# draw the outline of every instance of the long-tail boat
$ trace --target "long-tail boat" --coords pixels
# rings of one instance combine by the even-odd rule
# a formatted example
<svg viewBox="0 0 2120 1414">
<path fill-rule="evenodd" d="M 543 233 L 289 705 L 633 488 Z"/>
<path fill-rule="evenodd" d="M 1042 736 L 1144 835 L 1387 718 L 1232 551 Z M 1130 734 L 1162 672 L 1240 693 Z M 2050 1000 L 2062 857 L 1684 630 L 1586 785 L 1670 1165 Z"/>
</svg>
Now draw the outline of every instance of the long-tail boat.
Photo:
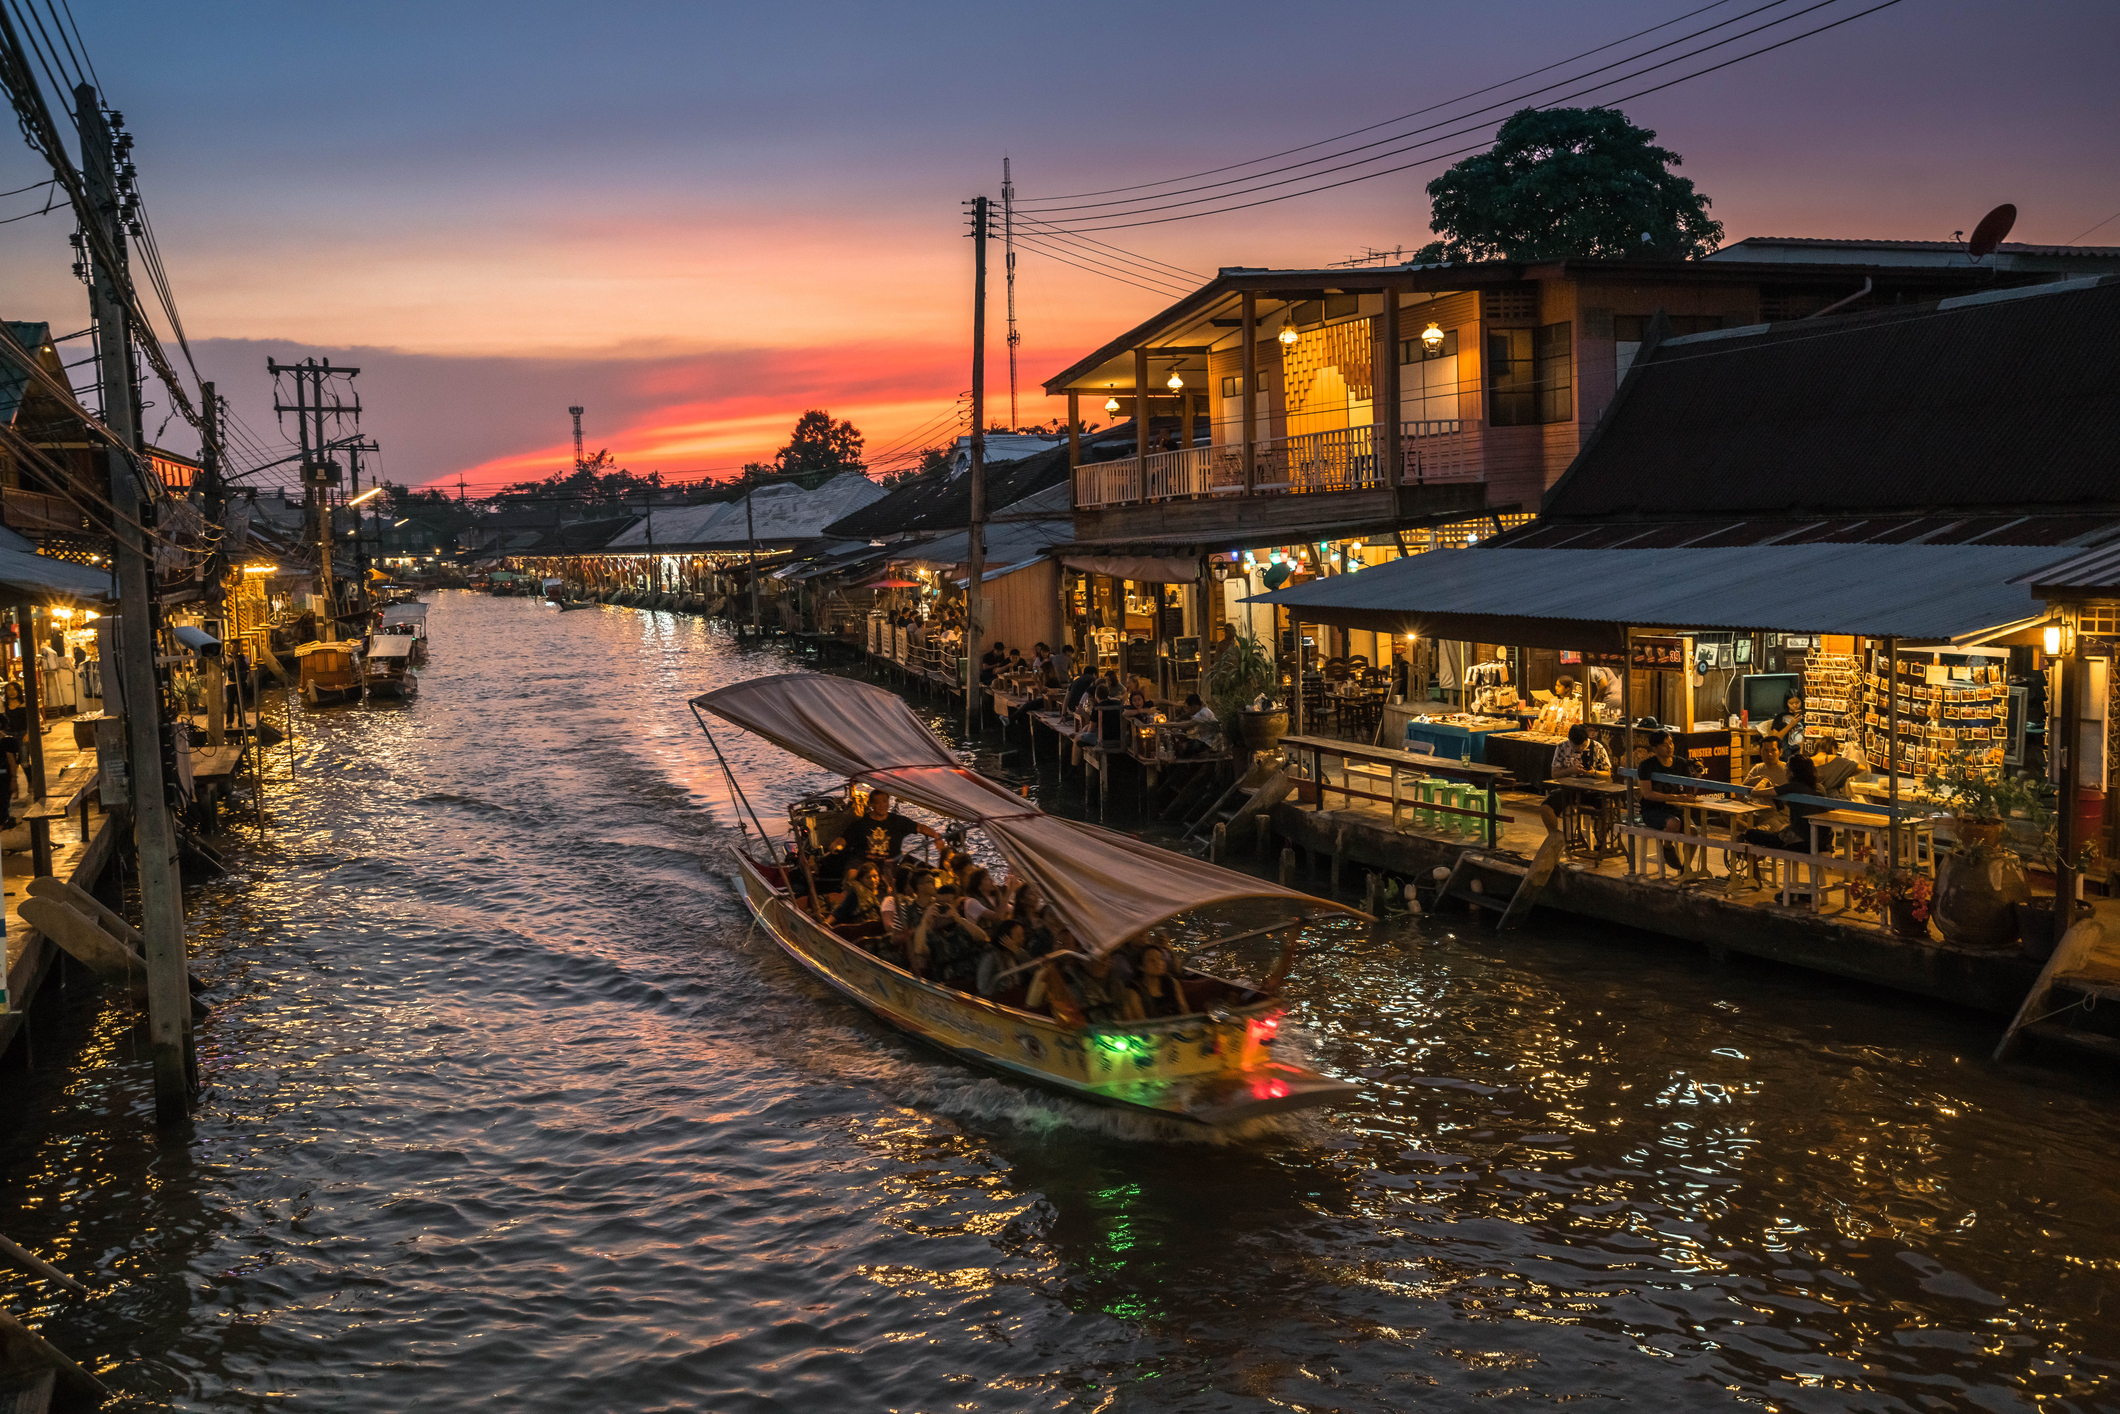
<svg viewBox="0 0 2120 1414">
<path fill-rule="evenodd" d="M 981 832 L 1006 859 L 1014 879 L 1030 881 L 1066 925 L 1080 952 L 1072 959 L 1051 955 L 1024 965 L 1049 969 L 1044 992 L 1061 1016 L 1028 1007 L 1020 990 L 992 999 L 915 974 L 889 947 L 876 924 L 835 926 L 817 882 L 819 840 L 810 826 L 816 797 L 796 802 L 782 844 L 766 831 L 732 774 L 728 784 L 751 818 L 733 852 L 736 882 L 758 922 L 790 959 L 893 1026 L 975 1065 L 1083 1100 L 1206 1125 L 1227 1124 L 1274 1112 L 1339 1103 L 1356 1089 L 1273 1051 L 1285 1007 L 1278 991 L 1303 925 L 1322 914 L 1357 911 L 1151 845 L 1120 833 L 1047 815 L 1014 790 L 971 771 L 896 696 L 874 686 L 825 675 L 783 675 L 749 680 L 696 697 L 690 704 L 712 742 L 704 711 L 864 787 Z M 1217 932 L 1216 942 L 1285 934 L 1281 958 L 1263 981 L 1228 980 L 1182 966 L 1176 971 L 1189 1009 L 1184 1015 L 1129 1021 L 1090 1021 L 1071 999 L 1068 966 L 1110 956 L 1131 941 L 1178 924 Z"/>
</svg>

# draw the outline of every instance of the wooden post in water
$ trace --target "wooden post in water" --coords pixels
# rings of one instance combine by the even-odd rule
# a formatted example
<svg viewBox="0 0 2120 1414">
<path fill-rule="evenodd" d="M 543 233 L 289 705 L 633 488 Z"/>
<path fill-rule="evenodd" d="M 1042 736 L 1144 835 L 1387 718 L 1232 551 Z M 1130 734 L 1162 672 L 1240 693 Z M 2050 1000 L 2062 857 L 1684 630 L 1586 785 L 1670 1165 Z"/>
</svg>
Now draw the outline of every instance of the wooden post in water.
<svg viewBox="0 0 2120 1414">
<path fill-rule="evenodd" d="M 1330 861 L 1330 892 L 1335 898 L 1339 895 L 1349 836 L 1349 829 L 1343 826 L 1336 830 Z"/>
<path fill-rule="evenodd" d="M 1283 888 L 1293 887 L 1296 871 L 1296 854 L 1294 846 L 1283 848 L 1280 859 L 1279 882 Z"/>
<path fill-rule="evenodd" d="M 1219 822 L 1213 828 L 1210 842 L 1209 855 L 1210 862 L 1219 865 L 1225 861 L 1228 843 L 1227 823 Z"/>
</svg>

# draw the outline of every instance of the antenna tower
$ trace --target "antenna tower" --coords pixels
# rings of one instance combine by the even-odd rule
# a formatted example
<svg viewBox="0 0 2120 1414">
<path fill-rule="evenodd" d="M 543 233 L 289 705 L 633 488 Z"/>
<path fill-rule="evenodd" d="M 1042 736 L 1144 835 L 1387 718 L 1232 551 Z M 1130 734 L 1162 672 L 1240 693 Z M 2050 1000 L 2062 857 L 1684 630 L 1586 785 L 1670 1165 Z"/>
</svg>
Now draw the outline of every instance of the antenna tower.
<svg viewBox="0 0 2120 1414">
<path fill-rule="evenodd" d="M 1010 430 L 1016 430 L 1021 426 L 1018 405 L 1017 359 L 1020 337 L 1017 326 L 1015 296 L 1016 270 L 1016 254 L 1013 247 L 1013 187 L 1010 171 L 1010 159 L 1005 156 L 1002 190 L 1004 250 L 1007 293 L 1006 305 L 1010 395 Z"/>
<path fill-rule="evenodd" d="M 583 406 L 571 406 L 568 410 L 572 418 L 574 446 L 574 462 L 575 470 L 578 474 L 584 467 L 583 433 L 581 420 L 584 410 Z"/>
</svg>

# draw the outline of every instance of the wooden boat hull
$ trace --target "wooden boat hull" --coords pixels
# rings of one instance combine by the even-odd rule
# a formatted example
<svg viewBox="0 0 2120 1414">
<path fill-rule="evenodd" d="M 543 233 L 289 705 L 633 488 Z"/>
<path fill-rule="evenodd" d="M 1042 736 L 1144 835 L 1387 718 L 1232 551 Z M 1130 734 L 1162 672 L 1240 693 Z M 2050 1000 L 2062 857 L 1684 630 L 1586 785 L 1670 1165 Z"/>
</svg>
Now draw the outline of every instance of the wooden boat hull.
<svg viewBox="0 0 2120 1414">
<path fill-rule="evenodd" d="M 372 700 L 391 700 L 408 701 L 418 693 L 418 678 L 410 673 L 401 678 L 381 678 L 369 681 L 368 694 Z"/>
<path fill-rule="evenodd" d="M 356 704 L 362 699 L 362 687 L 358 684 L 350 686 L 326 686 L 313 683 L 303 683 L 300 692 L 305 705 L 313 708 Z"/>
<path fill-rule="evenodd" d="M 1335 1104 L 1354 1094 L 1356 1087 L 1272 1058 L 1268 1051 L 1283 1007 L 1274 999 L 1208 1016 L 1091 1026 L 1084 1031 L 927 982 L 840 938 L 795 907 L 789 894 L 743 852 L 732 850 L 738 867 L 735 881 L 758 922 L 789 957 L 842 994 L 906 1033 L 975 1065 L 1082 1100 L 1203 1125 L 1224 1125 L 1284 1111 Z"/>
</svg>

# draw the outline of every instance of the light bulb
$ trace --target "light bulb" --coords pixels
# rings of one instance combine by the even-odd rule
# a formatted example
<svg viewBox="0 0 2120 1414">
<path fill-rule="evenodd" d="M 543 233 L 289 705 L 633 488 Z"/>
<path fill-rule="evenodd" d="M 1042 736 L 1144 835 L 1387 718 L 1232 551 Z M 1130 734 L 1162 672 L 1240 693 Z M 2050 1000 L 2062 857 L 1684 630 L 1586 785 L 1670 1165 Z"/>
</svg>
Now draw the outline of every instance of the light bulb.
<svg viewBox="0 0 2120 1414">
<path fill-rule="evenodd" d="M 1431 353 L 1439 349 L 1445 339 L 1445 335 L 1437 323 L 1431 320 L 1420 336 L 1420 339 L 1425 348 Z"/>
<path fill-rule="evenodd" d="M 1299 342 L 1300 334 L 1291 322 L 1282 327 L 1277 337 L 1284 346 L 1292 346 Z"/>
<path fill-rule="evenodd" d="M 1179 372 L 1174 368 L 1169 377 L 1166 386 L 1174 392 L 1181 390 L 1184 386 L 1184 382 Z"/>
</svg>

